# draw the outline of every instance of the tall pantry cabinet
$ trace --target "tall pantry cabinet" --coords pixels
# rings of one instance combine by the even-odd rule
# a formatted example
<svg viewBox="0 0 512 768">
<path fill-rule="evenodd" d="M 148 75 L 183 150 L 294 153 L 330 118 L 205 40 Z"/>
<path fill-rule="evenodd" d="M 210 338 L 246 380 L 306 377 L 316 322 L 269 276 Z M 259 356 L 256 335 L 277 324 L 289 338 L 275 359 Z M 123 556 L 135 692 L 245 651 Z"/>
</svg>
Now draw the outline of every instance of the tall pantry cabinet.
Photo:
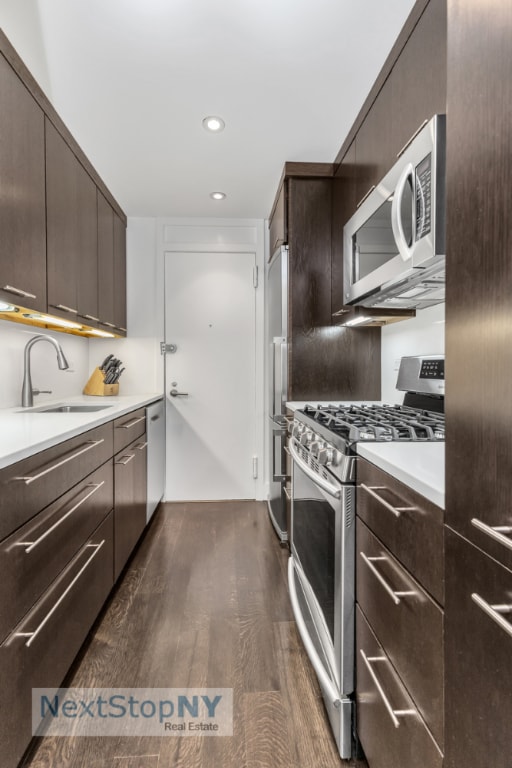
<svg viewBox="0 0 512 768">
<path fill-rule="evenodd" d="M 512 198 L 512 91 L 509 78 L 512 71 L 512 3 L 493 0 L 448 0 L 447 239 L 446 359 L 447 368 L 446 517 L 445 683 L 445 768 L 510 768 L 512 751 L 512 513 L 512 218 L 509 211 Z"/>
</svg>

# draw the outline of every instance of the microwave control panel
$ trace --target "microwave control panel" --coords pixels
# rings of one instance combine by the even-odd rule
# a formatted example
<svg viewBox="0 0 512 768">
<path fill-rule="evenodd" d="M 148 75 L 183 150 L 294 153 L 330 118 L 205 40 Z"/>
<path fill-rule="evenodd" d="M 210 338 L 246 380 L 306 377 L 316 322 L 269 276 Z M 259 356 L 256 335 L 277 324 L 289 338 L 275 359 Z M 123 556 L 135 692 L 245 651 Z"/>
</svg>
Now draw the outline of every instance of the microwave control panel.
<svg viewBox="0 0 512 768">
<path fill-rule="evenodd" d="M 432 157 L 430 153 L 416 168 L 416 241 L 430 233 L 431 229 L 431 173 Z"/>
</svg>

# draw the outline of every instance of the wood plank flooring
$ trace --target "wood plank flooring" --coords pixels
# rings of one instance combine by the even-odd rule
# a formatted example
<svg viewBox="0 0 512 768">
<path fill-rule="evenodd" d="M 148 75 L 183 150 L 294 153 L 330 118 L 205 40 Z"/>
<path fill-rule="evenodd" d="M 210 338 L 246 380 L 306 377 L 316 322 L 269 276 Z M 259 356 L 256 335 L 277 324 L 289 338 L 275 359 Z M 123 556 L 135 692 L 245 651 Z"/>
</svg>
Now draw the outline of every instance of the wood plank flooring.
<svg viewBox="0 0 512 768">
<path fill-rule="evenodd" d="M 287 550 L 281 548 L 269 522 L 265 504 L 258 502 L 213 502 L 162 505 L 91 634 L 66 682 L 67 686 L 94 687 L 233 687 L 234 737 L 48 738 L 37 740 L 23 768 L 320 768 L 365 765 L 340 761 L 326 718 L 318 685 L 298 635 L 289 604 L 286 583 Z"/>
</svg>

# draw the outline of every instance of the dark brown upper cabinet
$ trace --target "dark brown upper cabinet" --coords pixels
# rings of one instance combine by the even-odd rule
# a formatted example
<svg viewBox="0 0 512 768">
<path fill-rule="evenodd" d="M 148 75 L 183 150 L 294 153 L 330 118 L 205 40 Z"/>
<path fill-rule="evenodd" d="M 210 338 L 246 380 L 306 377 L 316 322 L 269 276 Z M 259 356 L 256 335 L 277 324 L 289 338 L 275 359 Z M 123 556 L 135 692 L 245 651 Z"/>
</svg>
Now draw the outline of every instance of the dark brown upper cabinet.
<svg viewBox="0 0 512 768">
<path fill-rule="evenodd" d="M 126 281 L 126 225 L 117 214 L 114 213 L 114 322 L 117 332 L 125 336 L 127 329 L 127 299 L 126 292 L 127 288 Z"/>
<path fill-rule="evenodd" d="M 126 229 L 124 223 L 114 211 L 112 207 L 98 190 L 97 200 L 98 220 L 98 274 L 99 278 L 98 289 L 100 326 L 105 326 L 105 330 L 114 332 L 124 336 L 126 332 Z"/>
<path fill-rule="evenodd" d="M 94 293 L 95 265 L 97 261 L 97 223 L 96 186 L 63 138 L 50 122 L 46 119 L 46 178 L 47 200 L 47 257 L 48 309 L 50 313 L 69 318 L 95 314 L 97 307 L 79 306 L 79 292 L 81 302 Z M 92 284 L 86 292 L 78 289 L 80 278 L 90 266 L 92 267 Z"/>
<path fill-rule="evenodd" d="M 47 303 L 46 295 L 45 168 L 44 145 L 44 114 L 4 57 L 0 56 L 0 298 L 6 302 L 45 312 Z"/>
</svg>

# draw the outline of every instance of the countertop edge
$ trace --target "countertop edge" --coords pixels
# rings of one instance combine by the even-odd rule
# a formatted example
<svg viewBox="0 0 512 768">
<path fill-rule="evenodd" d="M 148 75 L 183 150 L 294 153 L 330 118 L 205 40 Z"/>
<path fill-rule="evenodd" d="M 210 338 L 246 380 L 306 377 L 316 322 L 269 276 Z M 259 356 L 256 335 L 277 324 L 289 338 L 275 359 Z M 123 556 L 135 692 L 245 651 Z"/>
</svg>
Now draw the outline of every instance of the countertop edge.
<svg viewBox="0 0 512 768">
<path fill-rule="evenodd" d="M 19 444 L 11 451 L 6 447 L 0 450 L 0 470 L 67 440 L 111 421 L 132 411 L 164 398 L 163 392 L 137 395 L 123 395 L 101 398 L 103 404 L 111 406 L 107 409 L 90 413 L 58 414 L 35 413 L 28 408 L 26 412 L 20 407 L 0 410 L 0 429 L 7 446 L 9 441 L 9 434 L 18 436 L 12 442 Z M 44 405 L 58 404 L 63 402 L 70 403 L 84 403 L 91 404 L 90 396 L 63 397 L 56 401 L 46 401 Z M 20 431 L 26 434 L 20 436 Z"/>
</svg>

